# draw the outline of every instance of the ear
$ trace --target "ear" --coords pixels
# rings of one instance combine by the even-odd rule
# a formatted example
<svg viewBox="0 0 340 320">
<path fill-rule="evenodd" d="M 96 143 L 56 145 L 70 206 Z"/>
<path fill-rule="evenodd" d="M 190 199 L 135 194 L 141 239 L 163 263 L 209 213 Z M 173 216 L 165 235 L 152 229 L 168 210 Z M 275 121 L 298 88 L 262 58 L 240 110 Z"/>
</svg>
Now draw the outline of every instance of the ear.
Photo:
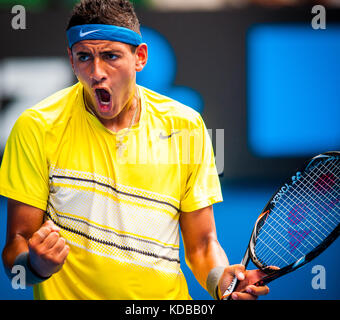
<svg viewBox="0 0 340 320">
<path fill-rule="evenodd" d="M 72 67 L 74 73 L 74 63 L 73 59 L 72 50 L 68 47 L 67 46 L 67 50 L 70 63 Z"/>
<path fill-rule="evenodd" d="M 138 72 L 142 71 L 145 66 L 147 62 L 148 56 L 148 48 L 146 44 L 145 43 L 141 43 L 136 49 L 135 56 L 136 54 L 136 66 L 135 70 Z"/>
</svg>

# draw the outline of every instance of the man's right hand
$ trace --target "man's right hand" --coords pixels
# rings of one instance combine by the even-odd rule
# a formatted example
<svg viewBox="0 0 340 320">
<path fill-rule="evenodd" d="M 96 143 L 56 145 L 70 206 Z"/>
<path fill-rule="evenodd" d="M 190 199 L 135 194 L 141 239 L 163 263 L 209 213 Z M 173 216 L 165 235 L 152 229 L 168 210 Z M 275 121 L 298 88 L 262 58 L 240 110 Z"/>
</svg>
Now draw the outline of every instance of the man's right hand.
<svg viewBox="0 0 340 320">
<path fill-rule="evenodd" d="M 28 242 L 29 254 L 29 262 L 34 271 L 43 278 L 47 278 L 61 269 L 66 259 L 70 249 L 66 242 L 64 238 L 59 235 L 59 227 L 55 226 L 52 221 L 48 220 L 42 225 L 40 229 L 35 232 Z"/>
</svg>

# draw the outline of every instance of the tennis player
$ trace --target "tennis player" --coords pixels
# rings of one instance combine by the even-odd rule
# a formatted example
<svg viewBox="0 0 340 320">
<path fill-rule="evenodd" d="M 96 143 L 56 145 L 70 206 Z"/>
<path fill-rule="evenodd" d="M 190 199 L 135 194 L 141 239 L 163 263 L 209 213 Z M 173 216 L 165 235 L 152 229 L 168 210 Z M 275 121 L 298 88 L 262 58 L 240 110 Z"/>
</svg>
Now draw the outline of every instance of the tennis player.
<svg viewBox="0 0 340 320">
<path fill-rule="evenodd" d="M 3 253 L 3 261 L 9 277 L 13 276 L 11 270 L 14 265 L 25 266 L 27 284 L 34 285 L 34 299 L 190 299 L 187 284 L 180 267 L 179 254 L 179 225 L 182 232 L 187 262 L 198 281 L 217 300 L 236 275 L 240 281 L 237 291 L 233 293 L 232 299 L 254 299 L 269 292 L 267 286 L 250 286 L 263 276 L 259 270 L 246 271 L 242 265 L 229 265 L 227 257 L 217 240 L 212 205 L 222 200 L 211 143 L 203 121 L 197 112 L 171 99 L 136 84 L 136 73 L 142 70 L 147 62 L 147 46 L 142 40 L 138 20 L 129 0 L 82 0 L 74 9 L 67 28 L 68 52 L 72 68 L 80 82 L 56 93 L 23 113 L 14 126 L 7 143 L 0 172 L 0 193 L 8 199 L 8 226 L 7 241 Z"/>
</svg>

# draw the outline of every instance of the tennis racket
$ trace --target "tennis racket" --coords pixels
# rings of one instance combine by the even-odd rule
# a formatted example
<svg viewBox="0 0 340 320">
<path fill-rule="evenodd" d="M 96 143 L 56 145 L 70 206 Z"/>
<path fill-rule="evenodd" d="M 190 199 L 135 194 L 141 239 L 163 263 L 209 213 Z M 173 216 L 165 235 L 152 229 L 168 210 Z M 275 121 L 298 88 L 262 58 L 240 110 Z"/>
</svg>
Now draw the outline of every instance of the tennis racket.
<svg viewBox="0 0 340 320">
<path fill-rule="evenodd" d="M 274 193 L 255 223 L 249 243 L 241 264 L 246 267 L 250 259 L 261 270 L 267 274 L 254 285 L 263 285 L 299 268 L 312 260 L 322 252 L 338 237 L 340 230 L 340 178 L 340 152 L 335 151 L 321 154 L 311 159 Z M 223 294 L 222 299 L 227 300 L 238 284 L 236 276 Z"/>
</svg>

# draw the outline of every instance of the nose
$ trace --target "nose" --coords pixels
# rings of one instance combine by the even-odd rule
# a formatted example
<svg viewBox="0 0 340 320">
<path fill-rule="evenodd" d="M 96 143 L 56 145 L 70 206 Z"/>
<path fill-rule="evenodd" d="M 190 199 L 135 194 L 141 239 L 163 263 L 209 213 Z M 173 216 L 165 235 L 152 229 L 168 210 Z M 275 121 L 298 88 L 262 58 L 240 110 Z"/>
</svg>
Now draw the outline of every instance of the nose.
<svg viewBox="0 0 340 320">
<path fill-rule="evenodd" d="M 93 62 L 92 71 L 92 80 L 97 83 L 102 81 L 105 80 L 107 75 L 106 74 L 105 69 L 103 63 L 99 58 L 95 58 Z"/>
</svg>

